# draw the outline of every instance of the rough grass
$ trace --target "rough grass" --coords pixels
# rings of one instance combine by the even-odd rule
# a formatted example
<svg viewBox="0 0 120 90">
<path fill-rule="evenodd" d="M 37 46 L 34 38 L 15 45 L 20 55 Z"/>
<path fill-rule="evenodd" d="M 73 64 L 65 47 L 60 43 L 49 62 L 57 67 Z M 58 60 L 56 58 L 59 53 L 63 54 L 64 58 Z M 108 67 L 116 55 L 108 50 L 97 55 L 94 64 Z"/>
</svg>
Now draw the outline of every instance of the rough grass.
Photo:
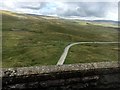
<svg viewBox="0 0 120 90">
<path fill-rule="evenodd" d="M 117 29 L 113 28 L 104 27 L 95 25 L 81 25 L 70 20 L 56 19 L 48 19 L 42 18 L 42 16 L 23 15 L 21 14 L 20 16 L 28 17 L 26 18 L 20 17 L 19 18 L 19 14 L 11 13 L 13 14 L 11 15 L 7 14 L 8 12 L 7 13 L 3 13 L 2 17 L 3 19 L 2 29 L 3 33 L 3 49 L 2 56 L 3 67 L 21 67 L 26 66 L 45 65 L 55 65 L 59 59 L 65 47 L 69 44 L 74 42 L 87 41 L 117 41 L 118 37 L 117 33 L 118 33 Z M 67 61 L 69 61 L 64 63 L 74 63 L 86 62 L 101 61 L 105 61 L 109 56 L 109 60 L 111 57 L 111 60 L 116 60 L 117 57 L 114 54 L 113 50 L 108 51 L 108 48 L 114 48 L 111 45 L 107 47 L 103 45 L 97 47 L 91 46 L 85 46 L 83 45 L 82 47 L 76 46 L 73 49 L 74 52 L 68 56 Z M 109 55 L 105 54 L 97 55 L 99 54 L 98 50 L 102 51 L 101 52 L 105 50 L 112 54 Z M 85 59 L 84 55 L 92 55 L 90 56 L 95 58 L 93 59 L 94 58 Z M 84 51 L 85 50 L 89 50 L 89 53 L 84 52 Z M 84 49 L 83 51 L 81 51 L 81 48 Z M 76 61 L 74 62 L 74 60 L 78 60 Z M 103 59 L 100 58 L 103 57 Z"/>
<path fill-rule="evenodd" d="M 88 63 L 92 62 L 96 62 L 109 61 L 114 61 L 112 60 L 117 61 L 118 59 L 118 45 L 116 44 L 80 44 L 82 45 L 77 45 L 72 47 L 69 52 L 65 62 L 65 64 L 76 63 L 83 63 L 90 62 Z"/>
</svg>

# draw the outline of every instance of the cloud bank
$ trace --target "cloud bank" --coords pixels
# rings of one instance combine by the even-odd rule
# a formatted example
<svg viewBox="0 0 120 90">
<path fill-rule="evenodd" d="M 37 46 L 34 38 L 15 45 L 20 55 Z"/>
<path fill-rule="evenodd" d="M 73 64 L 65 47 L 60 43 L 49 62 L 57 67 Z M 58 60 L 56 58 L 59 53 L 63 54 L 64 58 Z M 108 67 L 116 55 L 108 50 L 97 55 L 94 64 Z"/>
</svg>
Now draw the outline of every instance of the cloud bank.
<svg viewBox="0 0 120 90">
<path fill-rule="evenodd" d="M 7 10 L 17 12 L 19 12 L 31 14 L 43 15 L 56 16 L 66 18 L 76 19 L 74 18 L 81 19 L 86 19 L 93 20 L 98 19 L 109 20 L 113 20 L 117 21 L 118 19 L 118 3 L 116 2 L 41 2 L 36 0 L 35 2 L 26 2 L 24 1 L 22 2 L 18 0 L 14 1 L 9 0 L 5 0 L 2 2 L 0 2 L 0 7 L 1 5 L 0 9 L 3 10 Z"/>
</svg>

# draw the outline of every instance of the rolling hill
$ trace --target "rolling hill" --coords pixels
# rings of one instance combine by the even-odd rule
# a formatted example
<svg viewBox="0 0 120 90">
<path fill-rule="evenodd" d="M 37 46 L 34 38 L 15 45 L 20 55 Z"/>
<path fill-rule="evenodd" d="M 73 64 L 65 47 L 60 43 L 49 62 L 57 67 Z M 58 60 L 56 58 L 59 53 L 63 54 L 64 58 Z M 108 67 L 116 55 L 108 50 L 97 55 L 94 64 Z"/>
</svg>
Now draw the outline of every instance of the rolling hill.
<svg viewBox="0 0 120 90">
<path fill-rule="evenodd" d="M 62 19 L 58 17 L 42 16 L 37 15 L 21 14 L 15 13 L 8 11 L 0 11 L 2 15 L 2 34 L 3 41 L 2 48 L 3 48 L 2 53 L 3 58 L 2 63 L 3 63 L 3 67 L 21 67 L 25 66 L 46 65 L 55 65 L 59 59 L 65 47 L 66 46 L 71 43 L 75 42 L 86 41 L 118 41 L 118 29 L 113 27 L 106 27 L 95 24 L 93 24 L 87 21 L 74 20 Z M 65 63 L 67 64 L 70 63 L 81 63 L 89 62 L 118 60 L 118 49 L 117 45 L 104 45 L 106 46 L 100 45 L 82 45 L 82 47 L 78 45 L 72 48 Z M 88 56 L 87 58 L 85 57 Z"/>
</svg>

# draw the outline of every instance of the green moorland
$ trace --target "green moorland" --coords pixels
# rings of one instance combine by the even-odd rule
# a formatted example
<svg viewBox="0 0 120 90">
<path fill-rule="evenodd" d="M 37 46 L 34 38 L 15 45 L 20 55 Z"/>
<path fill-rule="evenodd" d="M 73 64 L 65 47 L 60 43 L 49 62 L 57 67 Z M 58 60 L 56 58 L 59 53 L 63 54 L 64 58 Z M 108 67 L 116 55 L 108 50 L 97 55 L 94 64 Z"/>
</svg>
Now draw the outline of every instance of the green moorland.
<svg viewBox="0 0 120 90">
<path fill-rule="evenodd" d="M 104 27 L 104 26 L 88 24 L 84 25 L 77 21 L 73 20 L 61 19 L 56 17 L 42 16 L 31 15 L 23 14 L 19 14 L 6 11 L 0 11 L 1 14 L 2 12 L 2 41 L 3 39 L 2 48 L 2 67 L 21 67 L 28 66 L 49 65 L 55 65 L 59 59 L 65 47 L 69 44 L 74 42 L 87 41 L 117 41 L 118 37 L 117 33 L 118 33 L 117 29 L 113 27 Z M 66 59 L 65 64 L 74 63 L 80 63 L 104 61 L 118 60 L 118 49 L 117 44 L 108 44 L 102 45 L 94 44 L 85 44 L 81 45 L 77 45 L 72 47 Z M 81 23 L 85 23 L 83 22 L 81 22 Z"/>
</svg>

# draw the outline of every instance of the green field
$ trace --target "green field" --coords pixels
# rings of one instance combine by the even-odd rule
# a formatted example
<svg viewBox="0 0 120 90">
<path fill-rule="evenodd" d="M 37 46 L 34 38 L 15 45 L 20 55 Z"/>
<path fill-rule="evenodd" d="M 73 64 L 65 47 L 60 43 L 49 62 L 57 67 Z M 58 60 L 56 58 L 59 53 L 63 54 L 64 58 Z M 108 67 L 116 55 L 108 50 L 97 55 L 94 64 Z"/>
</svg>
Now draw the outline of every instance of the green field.
<svg viewBox="0 0 120 90">
<path fill-rule="evenodd" d="M 28 66 L 51 65 L 55 65 L 59 59 L 64 49 L 68 44 L 76 42 L 85 41 L 112 41 L 116 42 L 118 41 L 118 37 L 117 33 L 118 33 L 117 29 L 113 27 L 106 27 L 92 24 L 84 25 L 77 21 L 73 20 L 69 20 L 52 17 L 43 16 L 39 16 L 22 14 L 18 14 L 5 11 L 0 11 L 1 14 L 2 12 L 2 26 L 3 44 L 2 49 L 3 47 L 2 54 L 2 67 L 19 67 Z M 118 49 L 117 45 L 89 45 L 83 44 L 85 45 L 77 45 L 72 47 L 67 57 L 65 62 L 66 64 L 73 63 L 81 63 L 92 62 L 117 60 L 118 58 Z M 85 23 L 83 22 L 81 22 L 81 23 Z M 52 19 L 47 19 L 50 18 Z"/>
<path fill-rule="evenodd" d="M 118 47 L 117 49 L 118 45 L 116 44 L 80 44 L 82 45 L 77 45 L 72 47 L 69 52 L 67 58 L 65 62 L 65 64 L 78 63 L 82 63 L 89 62 L 87 63 L 94 62 L 106 61 L 104 62 L 109 61 L 114 61 L 112 60 L 117 61 L 118 59 Z"/>
</svg>

